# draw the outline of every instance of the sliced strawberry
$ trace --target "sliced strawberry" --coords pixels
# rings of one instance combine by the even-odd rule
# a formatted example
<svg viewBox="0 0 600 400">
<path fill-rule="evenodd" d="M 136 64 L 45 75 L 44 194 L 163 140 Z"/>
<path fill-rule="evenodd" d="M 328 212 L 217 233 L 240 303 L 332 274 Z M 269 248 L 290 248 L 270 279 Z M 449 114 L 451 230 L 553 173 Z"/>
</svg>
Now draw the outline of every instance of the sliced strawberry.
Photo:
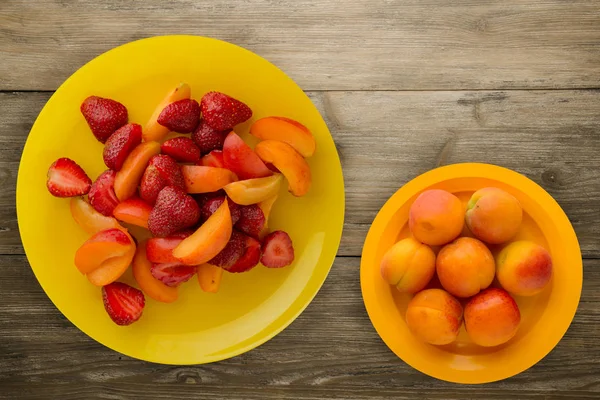
<svg viewBox="0 0 600 400">
<path fill-rule="evenodd" d="M 169 104 L 163 109 L 158 118 L 157 121 L 160 125 L 167 127 L 169 130 L 180 133 L 192 133 L 199 123 L 200 113 L 200 107 L 197 101 L 193 99 L 183 99 Z"/>
<path fill-rule="evenodd" d="M 197 223 L 200 217 L 200 210 L 196 201 L 183 190 L 178 187 L 168 186 L 161 190 L 157 198 L 156 203 L 149 216 L 148 225 L 150 231 L 154 236 L 165 237 L 173 234 L 183 229 L 191 227 Z"/>
<path fill-rule="evenodd" d="M 163 153 L 170 156 L 177 161 L 185 163 L 197 163 L 200 159 L 200 151 L 192 139 L 185 137 L 176 137 L 166 141 L 160 146 Z"/>
<path fill-rule="evenodd" d="M 206 199 L 203 203 L 201 210 L 201 219 L 204 221 L 208 219 L 218 208 L 225 200 L 226 196 L 216 196 Z M 230 199 L 228 199 L 228 208 L 229 206 L 232 222 L 233 225 L 240 219 L 242 206 L 235 203 Z"/>
<path fill-rule="evenodd" d="M 200 150 L 201 154 L 205 154 L 210 152 L 213 150 L 219 150 L 223 148 L 224 141 L 229 131 L 220 131 L 216 130 L 207 124 L 204 119 L 201 119 L 199 124 L 192 134 L 192 138 Z"/>
<path fill-rule="evenodd" d="M 145 297 L 141 291 L 121 282 L 114 282 L 102 287 L 102 294 L 104 306 L 110 318 L 118 325 L 129 325 L 138 320 L 142 315 L 145 304 Z"/>
<path fill-rule="evenodd" d="M 184 239 L 191 235 L 194 232 L 191 230 L 187 230 L 178 232 L 170 236 L 162 238 L 158 237 L 148 239 L 146 243 L 146 256 L 149 261 L 153 263 L 174 263 L 179 261 L 172 255 L 172 250 Z"/>
<path fill-rule="evenodd" d="M 149 204 L 154 205 L 159 192 L 166 186 L 172 186 L 185 189 L 185 182 L 179 166 L 169 155 L 156 155 L 150 159 L 149 163 L 141 179 L 139 193 L 141 198 Z"/>
<path fill-rule="evenodd" d="M 103 158 L 107 167 L 116 171 L 120 170 L 125 160 L 129 154 L 137 145 L 141 143 L 142 137 L 142 129 L 140 125 L 131 123 L 123 126 L 117 130 L 110 136 L 106 142 L 103 153 Z"/>
<path fill-rule="evenodd" d="M 225 268 L 231 267 L 233 265 L 244 255 L 246 248 L 246 235 L 243 234 L 235 230 L 233 230 L 229 241 L 224 249 L 211 260 L 208 262 L 209 264 Z"/>
<path fill-rule="evenodd" d="M 259 263 L 261 256 L 261 246 L 260 242 L 253 238 L 249 236 L 244 235 L 245 239 L 245 249 L 244 253 L 236 262 L 236 263 L 225 269 L 229 272 L 236 273 L 246 272 L 250 270 L 255 267 Z"/>
<path fill-rule="evenodd" d="M 223 154 L 222 150 L 212 150 L 210 153 L 202 157 L 200 161 L 197 165 L 221 168 L 226 168 L 224 163 Z"/>
<path fill-rule="evenodd" d="M 278 268 L 290 265 L 294 259 L 294 250 L 292 242 L 288 234 L 283 231 L 274 231 L 265 237 L 263 244 L 263 254 L 261 258 L 261 263 L 265 266 L 271 268 Z"/>
<path fill-rule="evenodd" d="M 252 117 L 252 110 L 244 103 L 225 94 L 218 92 L 209 92 L 204 95 L 201 100 L 201 105 L 202 116 L 210 126 L 219 131 L 231 129 L 236 125 L 245 121 Z"/>
<path fill-rule="evenodd" d="M 176 287 L 190 279 L 196 272 L 196 267 L 192 266 L 184 265 L 178 262 L 170 263 L 152 264 L 151 273 L 154 277 L 169 287 Z"/>
<path fill-rule="evenodd" d="M 114 100 L 95 96 L 89 96 L 81 105 L 80 110 L 87 122 L 96 139 L 103 143 L 118 129 L 128 122 L 128 111 L 124 105 Z"/>
<path fill-rule="evenodd" d="M 58 197 L 72 197 L 87 194 L 90 190 L 92 182 L 83 169 L 74 161 L 68 158 L 58 158 L 49 168 L 47 174 L 47 188 L 52 195 Z"/>
<path fill-rule="evenodd" d="M 88 195 L 89 201 L 94 209 L 106 216 L 112 216 L 114 209 L 119 203 L 119 201 L 114 192 L 114 185 L 116 172 L 110 169 L 103 172 L 92 185 Z"/>
<path fill-rule="evenodd" d="M 265 224 L 265 216 L 261 208 L 257 204 L 253 204 L 248 206 L 241 206 L 241 211 L 239 220 L 235 223 L 235 227 L 242 232 L 252 237 L 257 238 L 259 237 L 259 235 Z"/>
</svg>

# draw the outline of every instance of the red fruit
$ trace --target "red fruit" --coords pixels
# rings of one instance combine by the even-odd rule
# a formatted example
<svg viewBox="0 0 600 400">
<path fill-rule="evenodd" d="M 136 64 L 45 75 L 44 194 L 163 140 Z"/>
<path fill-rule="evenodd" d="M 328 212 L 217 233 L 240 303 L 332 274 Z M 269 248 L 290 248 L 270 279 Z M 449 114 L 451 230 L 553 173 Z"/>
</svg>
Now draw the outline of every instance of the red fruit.
<svg viewBox="0 0 600 400">
<path fill-rule="evenodd" d="M 154 236 L 165 237 L 196 224 L 200 217 L 200 210 L 196 201 L 183 190 L 176 187 L 168 186 L 161 190 L 158 196 L 154 207 L 150 214 L 148 222 L 148 227 L 150 231 Z"/>
<path fill-rule="evenodd" d="M 219 92 L 209 92 L 202 97 L 200 105 L 203 117 L 210 126 L 219 131 L 231 129 L 236 125 L 250 119 L 252 115 L 252 110 L 246 104 L 227 95 Z"/>
<path fill-rule="evenodd" d="M 200 159 L 200 151 L 192 139 L 185 137 L 176 137 L 166 141 L 160 146 L 163 153 L 170 156 L 179 162 L 190 163 L 197 163 Z"/>
<path fill-rule="evenodd" d="M 86 120 L 93 134 L 99 141 L 103 143 L 118 129 L 128 122 L 128 111 L 124 105 L 114 100 L 95 96 L 90 96 L 84 100 L 80 108 L 81 112 Z"/>
<path fill-rule="evenodd" d="M 201 209 L 201 219 L 206 220 L 212 215 L 225 200 L 226 196 L 219 196 L 206 199 L 203 203 Z M 234 226 L 241 216 L 241 206 L 228 199 L 228 206 L 230 211 L 232 222 Z"/>
<path fill-rule="evenodd" d="M 149 204 L 154 205 L 159 192 L 166 186 L 171 186 L 185 189 L 185 182 L 179 166 L 174 159 L 167 155 L 156 155 L 151 158 L 140 183 L 140 197 Z"/>
<path fill-rule="evenodd" d="M 255 239 L 249 236 L 244 235 L 245 241 L 245 252 L 231 267 L 225 268 L 228 272 L 237 273 L 244 272 L 248 271 L 253 268 L 259 263 L 261 256 L 261 244 Z"/>
<path fill-rule="evenodd" d="M 104 148 L 103 157 L 106 166 L 110 169 L 117 171 L 121 169 L 125 160 L 129 154 L 137 145 L 141 143 L 142 137 L 142 127 L 138 124 L 131 123 L 123 126 L 114 132 L 107 140 Z"/>
<path fill-rule="evenodd" d="M 164 238 L 150 238 L 146 243 L 146 256 L 149 261 L 153 263 L 175 263 L 179 261 L 172 255 L 173 249 L 184 239 L 191 235 L 194 231 L 188 230 L 179 232 Z"/>
<path fill-rule="evenodd" d="M 113 216 L 114 209 L 119 203 L 114 191 L 114 185 L 116 172 L 110 169 L 103 172 L 92 185 L 88 195 L 88 198 L 90 203 L 94 209 L 106 216 Z"/>
<path fill-rule="evenodd" d="M 261 263 L 265 266 L 271 268 L 278 268 L 290 265 L 294 259 L 294 251 L 292 242 L 288 234 L 283 231 L 274 231 L 265 237 L 263 244 L 263 254 L 261 258 Z"/>
<path fill-rule="evenodd" d="M 241 209 L 240 217 L 235 226 L 238 230 L 254 238 L 258 238 L 260 233 L 264 226 L 265 222 L 265 217 L 263 211 L 257 204 L 253 204 L 248 206 L 242 206 Z"/>
<path fill-rule="evenodd" d="M 169 130 L 180 133 L 192 133 L 199 123 L 200 113 L 200 107 L 197 101 L 192 99 L 183 99 L 178 101 L 171 103 L 164 108 L 160 114 L 157 120 L 159 124 L 168 128 Z"/>
<path fill-rule="evenodd" d="M 201 154 L 205 154 L 210 152 L 213 150 L 222 149 L 224 142 L 226 136 L 229 131 L 220 131 L 216 130 L 207 124 L 204 119 L 201 119 L 199 124 L 192 134 L 192 138 L 200 150 Z"/>
<path fill-rule="evenodd" d="M 74 161 L 68 158 L 58 158 L 49 168 L 47 174 L 47 188 L 52 195 L 58 197 L 72 197 L 87 194 L 90 190 L 92 182 L 83 169 Z"/>
<path fill-rule="evenodd" d="M 209 264 L 225 268 L 228 268 L 235 264 L 244 254 L 246 250 L 246 238 L 247 236 L 235 230 L 233 230 L 229 241 L 224 249 L 207 263 Z"/>
<path fill-rule="evenodd" d="M 223 147 L 223 158 L 226 168 L 234 172 L 241 180 L 271 176 L 272 172 L 258 156 L 243 140 L 243 139 L 234 132 L 230 132 L 226 138 Z"/>
<path fill-rule="evenodd" d="M 152 264 L 151 271 L 152 276 L 166 285 L 170 287 L 177 287 L 182 283 L 188 281 L 196 272 L 196 267 L 192 266 L 184 265 L 179 262 L 172 263 Z"/>
<path fill-rule="evenodd" d="M 129 325 L 136 321 L 141 317 L 145 304 L 145 298 L 141 291 L 121 282 L 114 282 L 102 287 L 102 295 L 105 309 L 112 320 L 118 325 Z"/>
<path fill-rule="evenodd" d="M 223 154 L 222 150 L 212 150 L 210 153 L 202 157 L 200 161 L 197 165 L 221 168 L 226 168 L 224 163 Z"/>
</svg>

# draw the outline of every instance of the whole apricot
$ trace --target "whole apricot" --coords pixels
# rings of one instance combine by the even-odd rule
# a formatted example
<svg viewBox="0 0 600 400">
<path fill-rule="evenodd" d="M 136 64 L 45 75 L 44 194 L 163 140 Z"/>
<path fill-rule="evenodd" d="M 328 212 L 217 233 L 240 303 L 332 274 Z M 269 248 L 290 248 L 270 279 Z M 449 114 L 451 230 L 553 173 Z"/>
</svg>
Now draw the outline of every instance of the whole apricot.
<svg viewBox="0 0 600 400">
<path fill-rule="evenodd" d="M 430 245 L 442 245 L 447 243 L 458 237 L 462 230 L 464 225 L 464 209 L 459 199 L 452 194 L 444 190 L 436 189 L 431 189 L 420 194 L 411 206 L 409 212 L 409 227 L 414 237 L 421 242 Z"/>
<path fill-rule="evenodd" d="M 463 314 L 463 310 L 460 302 L 448 293 L 441 289 L 428 289 L 417 293 L 409 303 L 407 308 L 406 317 L 407 325 L 413 334 L 425 342 L 436 345 L 443 345 L 448 344 L 456 340 L 462 323 Z"/>
<path fill-rule="evenodd" d="M 541 246 L 529 241 L 516 241 L 508 245 L 497 255 L 496 262 L 497 275 L 499 283 L 509 292 L 518 296 L 531 296 L 539 293 L 547 286 L 551 279 L 552 273 L 552 260 L 548 251 Z"/>
<path fill-rule="evenodd" d="M 435 271 L 435 254 L 432 249 L 428 246 L 419 242 L 413 238 L 408 238 L 400 241 L 395 244 L 385 253 L 380 264 L 381 273 L 383 278 L 390 284 L 395 286 L 400 292 L 415 293 L 423 289 L 431 279 Z"/>
<path fill-rule="evenodd" d="M 489 187 L 478 190 L 474 193 L 468 203 L 465 218 L 467 226 L 474 236 L 483 241 L 490 244 L 498 244 L 503 243 L 511 239 L 517 234 L 521 224 L 523 211 L 519 201 L 512 195 L 501 189 L 493 187 Z"/>
</svg>

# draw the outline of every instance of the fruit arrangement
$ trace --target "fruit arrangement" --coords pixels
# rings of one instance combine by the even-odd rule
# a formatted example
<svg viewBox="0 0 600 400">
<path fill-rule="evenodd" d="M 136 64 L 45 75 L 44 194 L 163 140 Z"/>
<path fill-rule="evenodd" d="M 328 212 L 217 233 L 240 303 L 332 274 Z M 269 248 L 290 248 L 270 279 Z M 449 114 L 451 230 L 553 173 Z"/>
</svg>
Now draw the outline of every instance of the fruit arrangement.
<svg viewBox="0 0 600 400">
<path fill-rule="evenodd" d="M 283 268 L 294 262 L 294 249 L 291 237 L 284 230 L 270 231 L 268 227 L 269 216 L 285 179 L 292 196 L 304 196 L 311 187 L 311 170 L 305 159 L 315 154 L 316 144 L 312 133 L 303 124 L 288 118 L 273 116 L 254 121 L 249 133 L 261 141 L 253 149 L 234 131 L 234 127 L 252 118 L 252 110 L 246 104 L 223 93 L 209 91 L 197 101 L 192 98 L 190 85 L 181 83 L 165 97 L 144 126 L 129 121 L 127 107 L 112 99 L 90 96 L 81 105 L 80 110 L 95 138 L 104 145 L 103 159 L 108 169 L 92 181 L 76 162 L 68 158 L 57 159 L 48 169 L 47 188 L 55 197 L 70 197 L 70 211 L 75 221 L 91 237 L 75 252 L 74 265 L 94 285 L 100 287 L 107 315 L 118 325 L 128 325 L 141 318 L 147 296 L 156 301 L 170 303 L 178 299 L 178 286 L 196 276 L 201 290 L 210 293 L 218 292 L 224 272 L 239 273 L 248 271 L 260 264 L 268 268 Z M 139 289 L 117 280 L 131 267 Z"/>
<path fill-rule="evenodd" d="M 410 207 L 408 224 L 412 236 L 396 242 L 384 255 L 379 266 L 384 280 L 401 292 L 414 295 L 408 304 L 405 318 L 408 328 L 417 338 L 434 345 L 446 345 L 455 341 L 464 322 L 466 332 L 472 342 L 480 346 L 489 347 L 501 345 L 515 336 L 521 321 L 520 309 L 513 296 L 535 296 L 548 286 L 552 276 L 552 258 L 545 248 L 531 241 L 513 240 L 519 232 L 523 217 L 523 210 L 518 200 L 504 190 L 494 187 L 487 187 L 476 191 L 467 203 L 466 210 L 459 198 L 445 190 L 435 189 L 425 191 L 418 196 Z"/>
</svg>

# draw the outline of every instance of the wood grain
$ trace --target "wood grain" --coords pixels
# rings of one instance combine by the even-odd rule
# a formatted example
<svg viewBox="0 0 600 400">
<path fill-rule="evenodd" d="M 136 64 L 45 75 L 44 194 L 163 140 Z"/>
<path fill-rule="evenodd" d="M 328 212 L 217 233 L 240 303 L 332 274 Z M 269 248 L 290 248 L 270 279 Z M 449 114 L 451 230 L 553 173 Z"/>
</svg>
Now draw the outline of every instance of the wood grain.
<svg viewBox="0 0 600 400">
<path fill-rule="evenodd" d="M 352 399 L 498 399 L 515 398 L 537 400 L 560 399 L 596 399 L 600 397 L 600 376 L 597 372 L 600 349 L 596 341 L 600 333 L 600 260 L 585 260 L 585 280 L 579 310 L 568 332 L 556 348 L 538 364 L 520 375 L 501 382 L 484 385 L 456 385 L 435 380 L 416 371 L 400 360 L 385 346 L 371 325 L 362 302 L 358 275 L 360 258 L 338 257 L 321 291 L 301 316 L 278 336 L 258 348 L 240 356 L 213 364 L 194 366 L 170 366 L 153 364 L 128 358 L 100 345 L 78 330 L 56 310 L 37 283 L 23 256 L 0 256 L 0 292 L 3 298 L 0 309 L 0 399 L 178 399 L 185 398 L 208 399 L 320 399 L 329 398 Z"/>
<path fill-rule="evenodd" d="M 600 133 L 600 91 L 596 90 L 554 91 L 337 92 L 328 93 L 314 92 L 308 94 L 324 117 L 332 133 L 342 161 L 346 188 L 346 220 L 339 255 L 359 256 L 369 227 L 378 210 L 397 189 L 414 177 L 439 165 L 463 162 L 486 162 L 508 167 L 526 175 L 546 189 L 562 206 L 576 230 L 584 257 L 600 257 Z M 0 193 L 0 254 L 22 254 L 14 206 L 14 190 L 21 151 L 30 128 L 37 114 L 49 97 L 50 93 L 0 93 L 0 114 L 5 118 L 0 127 L 0 183 L 6 189 Z"/>
<path fill-rule="evenodd" d="M 401 90 L 559 88 L 600 88 L 600 2 L 584 0 L 490 1 L 468 0 L 372 0 L 297 0 L 292 2 L 283 0 L 237 0 L 220 2 L 189 0 L 149 0 L 141 1 L 103 0 L 1 0 L 0 8 L 0 90 L 54 90 L 72 73 L 90 59 L 120 44 L 154 35 L 191 34 L 219 38 L 245 47 L 278 65 L 306 90 Z"/>
</svg>

